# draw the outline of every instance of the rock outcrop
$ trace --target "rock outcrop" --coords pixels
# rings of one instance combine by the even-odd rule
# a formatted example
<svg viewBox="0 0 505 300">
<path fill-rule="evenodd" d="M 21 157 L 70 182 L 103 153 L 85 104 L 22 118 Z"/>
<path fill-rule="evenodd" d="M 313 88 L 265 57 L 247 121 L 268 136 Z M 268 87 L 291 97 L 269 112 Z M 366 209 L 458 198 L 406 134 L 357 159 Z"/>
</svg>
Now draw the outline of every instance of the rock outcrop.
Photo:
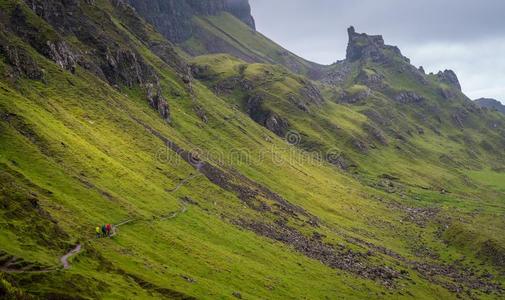
<svg viewBox="0 0 505 300">
<path fill-rule="evenodd" d="M 380 35 L 368 35 L 364 33 L 356 33 L 355 28 L 352 26 L 348 28 L 349 43 L 348 41 L 346 56 L 346 60 L 352 62 L 361 59 L 370 59 L 375 62 L 387 60 L 388 56 L 388 52 L 390 52 L 394 55 L 398 55 L 408 61 L 408 59 L 402 56 L 401 52 L 398 47 L 394 46 L 386 45 L 382 36 Z"/>
<path fill-rule="evenodd" d="M 182 42 L 190 38 L 193 34 L 192 17 L 196 15 L 216 15 L 222 12 L 229 12 L 253 29 L 255 29 L 255 23 L 251 13 L 251 9 L 248 0 L 128 0 L 131 5 L 135 8 L 137 12 L 156 28 L 162 34 L 171 41 L 177 43 Z"/>
<path fill-rule="evenodd" d="M 225 9 L 232 14 L 242 21 L 246 24 L 253 29 L 255 29 L 255 21 L 251 14 L 251 8 L 248 0 L 225 0 L 226 4 L 226 5 Z"/>
<path fill-rule="evenodd" d="M 454 71 L 450 70 L 445 70 L 442 72 L 443 71 L 438 72 L 436 76 L 440 81 L 449 85 L 461 91 L 461 86 L 459 82 L 458 78 Z"/>
<path fill-rule="evenodd" d="M 9 74 L 16 79 L 23 75 L 30 79 L 39 80 L 43 78 L 43 71 L 36 62 L 25 49 L 19 46 L 13 45 L 9 43 L 4 34 L 0 31 L 0 56 L 4 56 L 7 64 L 11 66 L 12 70 Z"/>
<path fill-rule="evenodd" d="M 87 9 L 93 9 L 95 5 L 93 1 L 80 2 L 76 0 L 61 0 L 57 1 L 41 0 L 24 0 L 28 7 L 19 4 L 15 7 L 7 24 L 9 29 L 16 33 L 29 43 L 33 48 L 46 57 L 52 60 L 62 69 L 72 72 L 79 66 L 93 73 L 113 86 L 117 88 L 125 87 L 130 88 L 138 86 L 144 90 L 148 102 L 161 116 L 165 121 L 170 121 L 170 112 L 168 103 L 163 96 L 157 73 L 153 68 L 135 49 L 130 37 L 120 32 L 112 33 L 103 28 L 115 28 L 111 16 L 101 12 L 104 24 L 100 24 L 87 15 Z M 35 63 L 30 59 L 22 49 L 15 49 L 11 47 L 0 47 L 17 71 L 33 79 L 39 79 L 43 76 Z M 179 61 L 171 45 L 150 43 L 146 33 L 137 32 L 140 38 L 144 37 L 144 42 L 159 53 L 161 58 L 167 61 Z M 124 0 L 115 0 L 112 4 L 121 9 L 118 18 L 126 18 L 125 23 L 133 27 L 136 22 L 142 22 L 132 9 L 126 10 Z M 33 13 L 51 25 L 54 31 L 50 31 L 36 27 L 32 21 Z M 75 36 L 81 45 L 85 46 L 86 50 L 66 42 L 66 36 Z M 185 67 L 180 64 L 168 63 L 182 75 Z"/>
<path fill-rule="evenodd" d="M 405 91 L 397 94 L 394 98 L 395 101 L 405 104 L 412 103 L 419 103 L 423 101 L 425 99 L 414 91 Z"/>
<path fill-rule="evenodd" d="M 74 72 L 76 67 L 78 58 L 77 57 L 70 48 L 68 44 L 64 41 L 58 41 L 54 42 L 50 41 L 47 41 L 47 46 L 49 49 L 49 57 L 59 66 L 63 69 Z"/>
<path fill-rule="evenodd" d="M 158 111 L 160 115 L 165 121 L 169 122 L 171 121 L 170 116 L 170 109 L 168 104 L 165 98 L 163 97 L 161 88 L 159 84 L 148 83 L 146 86 L 147 94 L 147 99 L 151 107 Z"/>
<path fill-rule="evenodd" d="M 255 95 L 249 97 L 246 103 L 246 111 L 251 118 L 258 123 L 262 125 L 279 136 L 284 137 L 289 127 L 288 121 L 271 111 L 266 109 L 262 105 L 264 100 L 261 95 Z"/>
</svg>

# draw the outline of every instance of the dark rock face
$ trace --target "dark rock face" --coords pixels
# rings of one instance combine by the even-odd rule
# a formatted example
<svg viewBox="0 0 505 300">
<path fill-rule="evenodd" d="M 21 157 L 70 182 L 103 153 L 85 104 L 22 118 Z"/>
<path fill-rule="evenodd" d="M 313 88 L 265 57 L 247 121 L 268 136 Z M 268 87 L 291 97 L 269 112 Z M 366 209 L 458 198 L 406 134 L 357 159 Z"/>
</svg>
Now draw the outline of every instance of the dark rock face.
<svg viewBox="0 0 505 300">
<path fill-rule="evenodd" d="M 323 104 L 325 100 L 322 96 L 320 90 L 314 85 L 310 81 L 303 80 L 300 82 L 303 86 L 299 90 L 298 94 L 293 94 L 288 96 L 287 99 L 301 110 L 305 112 L 310 112 L 310 106 L 313 105 L 319 106 Z"/>
<path fill-rule="evenodd" d="M 153 69 L 144 62 L 140 55 L 129 49 L 117 49 L 116 51 L 108 50 L 105 54 L 106 60 L 106 64 L 102 65 L 102 69 L 111 84 L 117 85 L 118 84 L 124 84 L 128 87 L 132 87 L 137 84 L 141 84 L 141 85 L 153 80 L 156 76 Z"/>
<path fill-rule="evenodd" d="M 142 16 L 150 23 L 161 33 L 172 42 L 182 42 L 190 38 L 193 33 L 191 18 L 196 15 L 215 15 L 221 12 L 229 12 L 249 26 L 253 29 L 255 29 L 254 19 L 251 15 L 251 9 L 248 0 L 128 0 L 138 13 Z"/>
<path fill-rule="evenodd" d="M 166 1 L 160 0 L 149 0 L 145 1 L 137 0 L 130 0 L 129 2 L 141 16 L 142 16 L 157 29 L 157 30 L 171 41 L 176 42 L 180 42 L 189 38 L 192 32 L 191 19 L 193 13 L 191 8 L 186 1 L 182 1 L 170 0 Z"/>
<path fill-rule="evenodd" d="M 75 71 L 75 64 L 77 56 L 62 39 L 57 36 L 51 35 L 46 32 L 44 32 L 42 28 L 38 28 L 30 22 L 27 13 L 21 4 L 18 4 L 14 9 L 6 26 L 10 30 L 22 38 L 41 54 L 56 62 L 61 67 L 70 71 Z M 42 9 L 44 1 L 30 1 L 26 0 L 27 4 L 37 13 L 38 11 L 42 16 L 46 14 Z M 47 1 L 48 7 L 52 7 L 51 2 Z M 58 25 L 63 21 L 59 20 L 59 21 Z"/>
<path fill-rule="evenodd" d="M 249 3 L 248 0 L 226 0 L 226 10 L 241 20 L 246 24 L 253 29 L 255 29 L 255 21 L 251 14 L 251 8 Z"/>
<path fill-rule="evenodd" d="M 455 126 L 460 127 L 458 128 L 462 129 L 465 127 L 469 114 L 465 109 L 461 108 L 452 114 L 452 118 Z"/>
<path fill-rule="evenodd" d="M 473 101 L 480 107 L 483 108 L 493 109 L 505 114 L 505 105 L 504 105 L 500 102 L 497 100 L 489 98 L 480 98 Z"/>
<path fill-rule="evenodd" d="M 337 154 L 335 153 L 328 153 L 325 158 L 327 162 L 334 165 L 338 167 L 342 170 L 347 171 L 352 168 L 357 168 L 358 166 L 348 158 L 346 154 L 342 153 Z"/>
<path fill-rule="evenodd" d="M 366 123 L 363 126 L 364 131 L 367 132 L 370 138 L 378 142 L 382 145 L 388 145 L 389 143 L 383 131 L 379 128 L 370 124 Z"/>
<path fill-rule="evenodd" d="M 453 98 L 457 95 L 451 89 L 445 88 L 441 88 L 439 89 L 439 93 L 444 99 L 448 100 Z"/>
<path fill-rule="evenodd" d="M 399 102 L 402 103 L 406 104 L 411 103 L 419 103 L 423 101 L 424 99 L 423 97 L 419 95 L 415 92 L 411 91 L 405 91 L 407 92 L 402 92 L 396 95 L 394 99 Z"/>
<path fill-rule="evenodd" d="M 161 92 L 161 88 L 159 84 L 155 85 L 151 83 L 150 83 L 146 85 L 147 93 L 147 99 L 149 103 L 149 104 L 152 108 L 156 109 L 165 121 L 170 122 L 170 109 L 168 104 Z"/>
<path fill-rule="evenodd" d="M 65 41 L 58 41 L 54 42 L 48 41 L 47 45 L 49 49 L 49 57 L 59 66 L 63 69 L 71 71 L 72 73 L 75 72 L 76 64 L 78 58 L 72 51 L 68 45 Z"/>
<path fill-rule="evenodd" d="M 248 97 L 246 105 L 246 110 L 249 115 L 253 120 L 262 125 L 279 136 L 284 137 L 287 131 L 289 126 L 288 122 L 276 114 L 270 111 L 266 110 L 262 107 L 263 98 L 258 95 Z"/>
<path fill-rule="evenodd" d="M 458 89 L 459 90 L 461 90 L 461 86 L 459 82 L 458 78 L 454 71 L 450 70 L 444 70 L 443 72 L 441 71 L 437 73 L 437 76 L 439 80 L 445 83 Z"/>
<path fill-rule="evenodd" d="M 4 37 L 4 36 L 0 31 L 0 56 L 4 56 L 7 63 L 11 66 L 13 71 L 11 75 L 12 75 L 16 78 L 24 74 L 27 78 L 32 79 L 39 80 L 43 78 L 43 72 L 36 62 L 35 62 L 27 51 L 19 46 L 11 45 L 9 43 Z"/>
<path fill-rule="evenodd" d="M 130 38 L 124 34 L 119 33 L 117 37 L 113 38 L 106 28 L 114 28 L 110 16 L 101 12 L 105 24 L 98 24 L 85 13 L 85 6 L 93 10 L 93 1 L 80 2 L 76 0 L 62 0 L 58 1 L 40 0 L 24 0 L 31 10 L 58 31 L 49 33 L 35 27 L 29 22 L 28 11 L 20 5 L 15 9 L 8 24 L 10 29 L 27 41 L 40 53 L 53 61 L 61 68 L 73 72 L 79 65 L 116 87 L 124 86 L 130 88 L 139 85 L 145 92 L 148 103 L 159 112 L 163 119 L 170 121 L 168 102 L 163 98 L 158 76 L 155 71 L 132 46 Z M 134 15 L 134 11 L 126 9 L 124 1 L 120 0 L 114 0 L 113 5 L 120 10 L 128 23 L 141 22 L 139 17 Z M 146 39 L 146 44 L 158 50 L 161 58 L 175 61 L 176 56 L 168 45 L 150 45 Z M 88 50 L 84 51 L 72 47 L 64 41 L 64 37 L 74 35 L 82 44 L 87 46 Z M 175 66 L 175 70 L 181 70 L 185 67 Z M 147 35 L 139 33 L 140 37 Z M 144 27 L 142 23 L 137 27 Z"/>
<path fill-rule="evenodd" d="M 289 126 L 288 122 L 284 119 L 274 113 L 270 113 L 265 122 L 265 127 L 279 136 L 283 137 L 286 133 Z"/>
<path fill-rule="evenodd" d="M 341 99 L 342 102 L 347 103 L 354 104 L 360 102 L 365 99 L 372 95 L 372 92 L 370 88 L 366 87 L 367 88 L 363 90 L 355 93 L 356 92 L 348 91 L 344 91 Z"/>
<path fill-rule="evenodd" d="M 321 94 L 320 90 L 313 84 L 310 81 L 304 80 L 301 82 L 303 85 L 299 92 L 303 99 L 308 102 L 308 104 L 322 105 L 325 101 Z"/>
<path fill-rule="evenodd" d="M 373 73 L 362 70 L 358 76 L 357 81 L 371 88 L 379 90 L 384 88 L 386 85 L 384 81 L 384 76 L 375 72 Z"/>
<path fill-rule="evenodd" d="M 334 64 L 334 67 L 329 70 L 323 71 L 321 75 L 317 79 L 326 84 L 332 85 L 336 85 L 343 84 L 351 75 L 351 71 L 350 64 L 345 61 L 340 61 Z"/>
<path fill-rule="evenodd" d="M 130 30 L 141 40 L 148 46 L 150 50 L 163 60 L 165 63 L 169 65 L 181 75 L 184 76 L 189 76 L 189 68 L 185 62 L 177 53 L 173 45 L 167 41 L 159 39 L 153 39 L 150 33 L 146 30 L 147 26 L 146 21 L 141 18 L 135 11 L 135 9 L 128 4 L 126 0 L 115 0 L 113 2 L 119 14 L 121 21 Z"/>
<path fill-rule="evenodd" d="M 385 51 L 390 51 L 395 54 L 403 57 L 398 47 L 394 46 L 385 45 L 384 38 L 380 35 L 368 35 L 364 33 L 356 33 L 355 29 L 351 26 L 348 30 L 349 42 L 347 47 L 346 60 L 352 62 L 361 59 L 370 59 L 373 61 L 378 62 L 383 61 L 387 59 Z"/>
</svg>

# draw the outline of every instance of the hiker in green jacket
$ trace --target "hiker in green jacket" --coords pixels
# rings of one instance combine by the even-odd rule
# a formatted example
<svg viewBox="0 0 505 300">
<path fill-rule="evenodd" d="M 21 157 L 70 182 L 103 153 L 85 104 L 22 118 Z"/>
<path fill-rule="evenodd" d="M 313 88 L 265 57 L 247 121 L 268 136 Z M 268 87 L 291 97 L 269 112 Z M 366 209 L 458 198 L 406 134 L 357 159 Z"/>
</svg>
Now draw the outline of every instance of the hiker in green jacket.
<svg viewBox="0 0 505 300">
<path fill-rule="evenodd" d="M 101 234 L 101 230 L 99 226 L 97 226 L 95 230 L 96 230 L 96 237 L 99 238 L 100 238 Z"/>
</svg>

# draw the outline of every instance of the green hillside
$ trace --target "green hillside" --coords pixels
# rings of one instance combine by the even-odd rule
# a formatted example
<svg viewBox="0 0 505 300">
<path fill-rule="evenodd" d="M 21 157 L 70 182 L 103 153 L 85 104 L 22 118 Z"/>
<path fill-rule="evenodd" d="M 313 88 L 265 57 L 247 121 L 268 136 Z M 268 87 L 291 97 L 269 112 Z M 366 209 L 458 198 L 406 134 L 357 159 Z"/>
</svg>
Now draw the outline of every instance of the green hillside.
<svg viewBox="0 0 505 300">
<path fill-rule="evenodd" d="M 192 21 L 203 29 L 196 36 L 175 46 L 121 1 L 76 1 L 0 0 L 0 298 L 13 299 L 217 299 L 387 299 L 500 299 L 504 296 L 505 244 L 504 117 L 497 112 L 477 109 L 458 89 L 439 76 L 418 73 L 398 52 L 380 48 L 380 60 L 363 52 L 358 59 L 320 68 L 295 56 L 281 54 L 282 48 L 227 13 L 196 17 Z M 217 36 L 232 46 L 229 54 L 211 54 L 200 39 Z M 116 225 L 113 238 L 95 238 L 95 227 L 107 222 Z M 249 62 L 234 50 L 253 57 Z M 358 44 L 366 47 L 366 36 Z M 80 252 L 68 252 L 80 245 Z"/>
</svg>

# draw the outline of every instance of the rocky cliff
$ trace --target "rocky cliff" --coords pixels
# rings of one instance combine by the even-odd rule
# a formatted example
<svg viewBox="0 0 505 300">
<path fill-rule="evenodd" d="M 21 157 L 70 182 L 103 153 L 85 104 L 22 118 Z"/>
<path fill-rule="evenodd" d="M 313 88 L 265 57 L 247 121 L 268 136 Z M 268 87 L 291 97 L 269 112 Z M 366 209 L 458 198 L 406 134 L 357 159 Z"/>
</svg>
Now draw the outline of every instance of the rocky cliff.
<svg viewBox="0 0 505 300">
<path fill-rule="evenodd" d="M 352 25 L 348 30 L 349 41 L 346 53 L 346 59 L 349 61 L 355 61 L 364 58 L 368 58 L 377 61 L 383 59 L 385 56 L 385 51 L 390 51 L 395 54 L 400 55 L 402 54 L 398 47 L 394 46 L 386 45 L 382 36 L 380 35 L 368 35 L 364 33 L 357 33 Z"/>
<path fill-rule="evenodd" d="M 86 69 L 115 88 L 127 88 L 140 87 L 144 92 L 148 102 L 166 121 L 170 121 L 170 111 L 168 103 L 161 90 L 159 75 L 135 48 L 130 37 L 123 32 L 113 32 L 113 16 L 103 11 L 98 11 L 94 13 L 101 18 L 100 23 L 87 14 L 90 10 L 96 10 L 98 6 L 94 1 L 83 2 L 76 0 L 58 1 L 36 0 L 25 0 L 26 6 L 19 4 L 15 6 L 11 13 L 9 21 L 5 23 L 5 30 L 15 33 L 42 55 L 52 60 L 62 69 L 74 72 L 79 67 Z M 181 77 L 186 75 L 187 68 L 184 62 L 176 53 L 172 45 L 166 41 L 152 40 L 153 32 L 146 32 L 146 23 L 137 15 L 131 7 L 121 0 L 110 1 L 115 8 L 116 17 L 126 26 L 131 28 L 140 39 L 168 65 L 175 69 Z M 9 63 L 14 69 L 13 75 L 25 73 L 29 78 L 42 78 L 43 74 L 22 48 L 14 47 L 3 41 L 6 36 L 0 31 L 0 53 L 4 53 L 9 59 Z M 39 22 L 33 13 L 51 26 L 39 27 L 34 22 Z M 71 43 L 66 39 L 70 36 L 75 36 L 75 42 Z"/>
<path fill-rule="evenodd" d="M 149 22 L 160 32 L 171 41 L 176 42 L 182 42 L 190 38 L 193 33 L 193 28 L 191 20 L 193 16 L 204 15 L 215 15 L 221 12 L 229 12 L 253 29 L 255 29 L 255 23 L 251 13 L 251 9 L 248 0 L 152 0 L 127 0 L 137 11 L 141 15 Z"/>
</svg>

